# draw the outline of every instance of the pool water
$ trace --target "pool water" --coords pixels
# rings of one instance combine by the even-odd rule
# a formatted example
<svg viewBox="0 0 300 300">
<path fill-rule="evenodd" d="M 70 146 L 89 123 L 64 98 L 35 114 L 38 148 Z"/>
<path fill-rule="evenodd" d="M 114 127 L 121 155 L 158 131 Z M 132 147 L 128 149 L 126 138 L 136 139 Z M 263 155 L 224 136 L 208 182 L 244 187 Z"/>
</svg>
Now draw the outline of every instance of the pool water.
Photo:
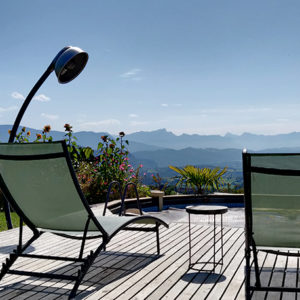
<svg viewBox="0 0 300 300">
<path fill-rule="evenodd" d="M 204 203 L 198 204 L 192 203 L 188 203 L 186 204 L 177 204 L 163 205 L 163 210 L 166 210 L 170 208 L 184 209 L 187 207 L 185 206 L 202 205 L 215 205 L 226 206 L 230 208 L 237 208 L 244 207 L 244 203 Z M 143 211 L 148 212 L 156 212 L 158 211 L 158 207 L 156 206 L 153 206 L 149 207 L 143 207 Z"/>
</svg>

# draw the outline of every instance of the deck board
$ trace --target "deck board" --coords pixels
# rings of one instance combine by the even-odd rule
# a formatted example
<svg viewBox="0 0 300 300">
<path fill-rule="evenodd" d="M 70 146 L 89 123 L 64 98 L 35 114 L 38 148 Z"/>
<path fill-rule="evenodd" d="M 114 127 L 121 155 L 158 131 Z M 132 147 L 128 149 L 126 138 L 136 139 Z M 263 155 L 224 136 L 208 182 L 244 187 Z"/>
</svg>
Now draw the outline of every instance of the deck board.
<svg viewBox="0 0 300 300">
<path fill-rule="evenodd" d="M 105 251 L 100 254 L 84 278 L 78 291 L 78 299 L 98 300 L 123 299 L 146 299 L 150 300 L 163 299 L 224 299 L 244 299 L 244 237 L 243 228 L 237 228 L 230 226 L 224 228 L 224 265 L 217 267 L 214 273 L 188 269 L 188 223 L 171 223 L 169 229 L 162 228 L 160 233 L 161 255 L 156 256 L 156 243 L 155 234 L 151 233 L 124 231 L 116 235 Z M 29 299 L 38 300 L 67 299 L 73 284 L 68 281 L 44 279 L 13 275 L 6 275 L 0 282 L 0 299 Z M 294 286 L 299 284 L 299 258 L 291 257 L 287 258 L 260 252 L 258 258 L 263 267 L 261 271 L 263 284 Z M 31 253 L 76 256 L 79 251 L 80 241 L 66 239 L 46 233 L 27 250 Z M 193 260 L 198 258 L 202 261 L 210 260 L 212 256 L 212 247 L 210 243 L 213 232 L 211 224 L 204 223 L 198 224 L 192 224 L 192 247 Z M 22 258 L 15 263 L 14 268 L 35 271 L 45 271 L 71 275 L 78 271 L 72 263 Z M 0 263 L 4 262 L 9 252 L 14 249 L 18 240 L 18 230 L 15 229 L 0 233 Z M 89 240 L 86 245 L 85 254 L 96 247 L 100 240 Z M 287 300 L 296 299 L 295 293 L 283 293 L 282 299 Z M 265 293 L 254 292 L 252 299 L 264 299 Z M 267 299 L 281 299 L 281 294 L 268 293 Z M 25 240 L 30 237 L 30 231 L 25 227 Z M 220 239 L 220 227 L 217 227 L 217 239 Z M 220 242 L 216 248 L 220 254 Z M 211 265 L 197 265 L 207 268 Z"/>
</svg>

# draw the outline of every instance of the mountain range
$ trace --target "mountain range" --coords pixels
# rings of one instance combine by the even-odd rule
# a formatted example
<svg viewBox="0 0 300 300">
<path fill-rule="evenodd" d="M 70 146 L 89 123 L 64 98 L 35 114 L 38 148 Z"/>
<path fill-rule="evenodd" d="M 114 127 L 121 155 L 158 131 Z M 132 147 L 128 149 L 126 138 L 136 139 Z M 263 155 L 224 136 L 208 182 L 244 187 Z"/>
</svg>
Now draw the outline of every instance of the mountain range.
<svg viewBox="0 0 300 300">
<path fill-rule="evenodd" d="M 129 149 L 133 163 L 136 165 L 142 163 L 146 168 L 156 170 L 160 168 L 165 168 L 169 165 L 182 166 L 189 164 L 201 166 L 209 165 L 212 166 L 229 166 L 234 168 L 241 169 L 242 153 L 243 148 L 251 149 L 249 151 L 266 152 L 300 152 L 300 132 L 295 132 L 286 134 L 270 135 L 260 135 L 245 133 L 241 135 L 227 134 L 225 136 L 217 135 L 194 135 L 183 134 L 178 136 L 164 129 L 159 130 L 146 132 L 142 131 L 134 133 L 128 134 L 124 137 L 129 141 Z M 110 135 L 105 132 L 92 132 L 83 131 L 73 133 L 77 138 L 77 143 L 82 146 L 89 146 L 96 149 L 102 135 Z M 8 131 L 13 126 L 9 125 L 0 125 L 0 141 L 5 142 L 8 138 Z M 64 138 L 66 132 L 52 131 L 50 133 L 54 140 L 60 140 Z M 35 138 L 36 133 L 41 133 L 41 130 L 37 130 L 32 128 L 27 128 L 31 133 L 31 141 Z"/>
<path fill-rule="evenodd" d="M 129 134 L 124 137 L 130 142 L 130 152 L 165 149 L 164 148 L 177 150 L 191 147 L 204 149 L 205 148 L 225 149 L 229 148 L 234 149 L 242 149 L 246 148 L 255 151 L 266 149 L 283 148 L 291 148 L 300 147 L 300 132 L 294 132 L 285 134 L 269 135 L 260 135 L 248 133 L 244 133 L 241 135 L 237 135 L 229 133 L 223 136 L 219 135 L 210 135 L 188 134 L 175 135 L 175 134 L 165 129 L 161 129 L 153 131 L 141 131 Z M 102 135 L 111 135 L 105 132 L 80 131 L 74 133 L 78 140 L 78 144 L 91 147 L 95 149 Z M 8 138 L 8 130 L 11 129 L 12 125 L 0 125 L 0 141 L 5 142 Z M 66 132 L 56 131 L 51 131 L 54 140 L 63 139 Z M 32 128 L 26 128 L 31 131 L 31 138 L 35 138 L 35 133 L 41 133 L 41 130 L 37 130 Z"/>
</svg>

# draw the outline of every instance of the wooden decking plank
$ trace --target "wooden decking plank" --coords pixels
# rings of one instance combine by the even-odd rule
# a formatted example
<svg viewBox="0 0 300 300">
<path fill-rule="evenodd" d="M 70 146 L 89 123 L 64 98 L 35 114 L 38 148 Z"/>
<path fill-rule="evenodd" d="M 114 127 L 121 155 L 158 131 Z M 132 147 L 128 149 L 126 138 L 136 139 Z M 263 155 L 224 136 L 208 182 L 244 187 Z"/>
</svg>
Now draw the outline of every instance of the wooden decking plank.
<svg viewBox="0 0 300 300">
<path fill-rule="evenodd" d="M 284 277 L 285 267 L 287 263 L 288 258 L 287 256 L 277 255 L 276 264 L 274 264 L 271 277 L 271 282 L 270 280 L 269 286 L 282 287 L 284 283 Z M 268 298 L 272 299 L 277 300 L 281 299 L 282 295 L 281 294 L 283 293 L 279 292 L 269 292 L 268 294 Z"/>
<path fill-rule="evenodd" d="M 239 238 L 242 234 L 242 230 L 237 230 L 226 239 L 226 243 L 224 243 L 224 266 L 222 270 L 221 269 L 221 274 L 217 273 L 207 272 L 201 273 L 203 272 L 195 273 L 194 277 L 188 285 L 182 292 L 178 299 L 182 299 L 186 298 L 193 299 L 197 299 L 201 293 L 201 297 L 206 297 L 210 290 L 213 289 L 216 283 L 221 277 L 226 267 L 230 262 L 236 251 L 236 246 L 235 242 L 239 240 Z M 207 253 L 207 260 L 212 260 L 212 251 Z M 220 271 L 220 268 L 216 269 Z M 233 229 L 230 230 L 233 231 Z"/>
<path fill-rule="evenodd" d="M 221 299 L 224 300 L 231 300 L 235 299 L 236 300 L 245 298 L 245 266 L 244 251 L 241 251 L 240 255 L 242 256 L 242 259 L 239 267 L 231 278 L 229 283 L 223 294 Z M 267 254 L 264 252 L 260 252 L 260 254 L 258 260 L 263 262 L 265 259 Z M 253 262 L 252 260 L 251 266 L 253 267 Z M 245 247 L 243 244 L 243 248 Z"/>
<path fill-rule="evenodd" d="M 123 293 L 119 293 L 119 296 L 114 298 L 116 299 L 133 298 L 131 297 L 139 298 L 143 298 L 143 295 L 153 291 L 156 287 L 158 282 L 161 283 L 161 277 L 167 276 L 173 272 L 174 267 L 176 268 L 182 265 L 186 260 L 188 246 L 187 245 L 187 239 L 188 241 L 187 234 L 185 239 L 184 236 L 181 236 L 181 243 L 175 249 L 171 249 L 168 254 L 168 257 L 153 269 L 152 270 L 146 269 L 141 270 L 139 284 L 137 285 L 127 284 L 127 289 Z M 196 243 L 196 247 L 200 247 L 204 245 L 208 239 L 211 234 L 210 230 L 207 234 L 207 230 L 199 232 L 197 230 L 194 234 L 195 240 L 197 239 L 200 243 Z M 139 293 L 139 296 L 135 295 Z M 210 229 L 209 227 L 206 228 Z M 172 268 L 169 267 L 172 266 Z"/>
<path fill-rule="evenodd" d="M 154 237 L 144 233 L 143 234 L 149 237 L 149 243 L 144 245 L 140 243 L 138 244 L 139 246 L 134 245 L 130 248 L 126 250 L 132 252 L 128 254 L 126 253 L 121 253 L 122 256 L 126 255 L 128 260 L 123 262 L 123 263 L 128 265 L 130 262 L 137 267 L 138 267 L 136 262 L 139 261 L 138 257 L 143 257 L 141 261 L 145 260 L 150 257 L 156 257 L 155 250 L 156 252 L 156 240 L 154 244 L 153 241 Z M 91 268 L 91 270 L 84 278 L 82 285 L 89 283 L 90 278 L 97 279 L 99 284 L 101 285 L 97 284 L 98 289 L 102 285 L 101 280 L 103 277 L 107 281 L 109 276 L 113 275 L 111 281 L 112 281 L 120 276 L 119 272 L 122 274 L 127 271 L 123 269 L 121 270 L 116 269 L 115 265 L 119 264 L 119 261 L 114 261 L 113 264 L 108 265 L 103 272 L 99 272 L 99 267 L 102 267 L 102 264 L 96 261 Z M 163 230 L 161 234 L 162 240 L 167 233 L 167 230 Z M 85 292 L 84 289 L 80 288 L 79 295 Z M 142 251 L 144 253 L 138 253 L 138 251 Z M 141 264 L 145 264 L 142 261 Z M 163 242 L 161 245 L 163 246 Z M 146 253 L 150 252 L 150 254 Z M 179 226 L 174 226 L 177 227 Z"/>
<path fill-rule="evenodd" d="M 44 292 L 48 292 L 50 288 L 51 289 L 55 291 L 59 290 L 58 289 L 57 286 L 55 289 L 56 284 L 54 281 L 52 285 L 51 283 L 50 286 L 45 289 Z M 75 269 L 74 267 L 70 269 L 68 273 L 70 273 L 71 276 L 74 273 Z M 69 284 L 69 282 L 65 282 L 62 286 L 59 287 L 61 288 L 65 286 L 68 286 Z M 102 259 L 102 260 L 106 261 L 104 260 L 107 258 L 107 254 L 106 257 L 106 258 Z M 120 246 L 116 244 L 115 247 L 116 247 Z M 70 291 L 66 290 L 67 293 Z M 127 245 L 127 246 L 131 244 L 130 243 L 128 244 Z M 99 268 L 97 271 L 99 272 Z M 66 275 L 66 272 L 64 272 L 65 273 Z"/>
<path fill-rule="evenodd" d="M 180 270 L 180 274 L 188 272 L 188 245 L 184 254 L 185 255 L 179 258 L 174 265 L 172 263 L 172 268 L 168 268 L 156 278 L 145 288 L 135 295 L 137 297 L 143 297 L 144 294 L 149 294 L 148 299 L 154 299 L 161 298 L 168 290 L 173 284 L 179 280 L 181 276 L 178 276 L 177 270 Z M 198 242 L 194 240 L 192 254 L 194 259 L 199 258 L 199 254 L 204 257 L 206 253 L 211 246 L 209 242 L 214 232 L 210 232 L 210 234 L 205 237 Z M 194 236 L 193 234 L 193 240 Z"/>
<path fill-rule="evenodd" d="M 95 294 L 99 299 L 103 298 L 104 299 L 113 299 L 120 295 L 121 293 L 126 291 L 127 289 L 131 287 L 133 282 L 138 282 L 139 287 L 141 283 L 139 281 L 146 275 L 151 272 L 152 269 L 155 269 L 160 266 L 160 264 L 164 262 L 168 259 L 172 259 L 172 255 L 177 251 L 175 250 L 180 248 L 185 247 L 186 243 L 182 241 L 182 236 L 186 237 L 188 232 L 187 226 L 181 224 L 181 229 L 175 238 L 165 241 L 167 242 L 162 249 L 162 252 L 164 255 L 152 263 L 150 267 L 137 272 L 133 273 L 133 275 L 125 277 L 120 280 L 118 280 L 109 285 L 105 291 L 100 291 Z M 202 227 L 197 226 L 193 226 L 191 230 L 197 230 Z M 209 229 L 207 228 L 202 228 L 202 232 Z M 116 290 L 117 286 L 119 288 Z"/>
<path fill-rule="evenodd" d="M 176 291 L 180 290 L 181 291 L 185 289 L 188 284 L 188 280 L 182 280 L 183 277 L 191 276 L 190 281 L 194 276 L 189 274 L 194 271 L 189 269 L 188 254 L 188 247 L 187 249 L 185 259 L 179 267 L 175 269 L 171 275 L 163 282 L 162 281 L 158 289 L 154 291 L 150 294 L 149 299 L 162 298 L 162 297 L 169 298 L 175 297 Z M 195 242 L 198 242 L 194 240 L 194 258 L 201 259 L 203 260 L 207 252 L 211 247 L 210 241 L 213 235 L 213 231 L 211 231 L 209 236 L 208 236 L 206 241 L 204 241 L 204 245 Z M 226 230 L 225 235 L 230 234 L 230 230 Z M 202 254 L 202 259 L 201 257 Z"/>
<path fill-rule="evenodd" d="M 45 266 L 49 269 L 50 267 L 50 270 L 58 266 L 60 267 L 64 262 L 60 262 L 44 260 L 41 262 L 40 260 L 32 259 L 26 259 L 27 263 L 26 267 L 30 267 L 30 270 L 35 271 L 41 271 L 45 268 L 42 267 Z M 73 248 L 69 247 L 67 249 L 65 247 L 63 251 L 56 251 L 57 256 L 58 255 L 62 254 L 66 254 L 62 252 L 67 252 L 67 254 L 72 254 L 73 253 L 69 251 Z M 24 276 L 17 276 L 16 278 L 20 279 L 18 280 L 21 281 L 26 281 L 28 277 Z M 72 241 L 66 245 L 69 246 L 71 242 L 71 246 L 74 242 L 75 241 Z M 78 247 L 76 247 L 76 254 L 78 254 Z M 61 248 L 61 244 L 57 244 L 58 249 L 60 246 Z M 19 262 L 19 264 L 22 264 L 21 259 L 23 258 L 21 258 Z M 22 269 L 28 269 L 23 266 Z M 33 283 L 36 280 L 32 280 Z M 8 275 L 6 276 L 11 276 L 9 275 Z M 52 250 L 53 252 L 53 247 Z M 23 261 L 25 260 L 24 258 Z"/>
<path fill-rule="evenodd" d="M 106 252 L 101 253 L 94 262 L 79 288 L 77 298 L 90 300 L 133 299 L 146 299 L 150 300 L 163 299 L 176 299 L 239 300 L 245 298 L 244 289 L 244 239 L 241 233 L 243 229 L 228 228 L 224 237 L 224 265 L 220 273 L 202 278 L 202 285 L 197 278 L 201 273 L 193 274 L 185 281 L 181 280 L 182 276 L 190 274 L 187 270 L 188 264 L 188 223 L 172 223 L 169 230 L 162 228 L 160 236 L 162 256 L 157 258 L 155 254 L 156 248 L 155 234 L 140 232 L 119 232 L 109 244 Z M 67 299 L 74 282 L 13 275 L 11 274 L 4 277 L 0 282 L 0 299 L 39 300 Z M 261 276 L 263 284 L 291 286 L 299 285 L 299 258 L 293 257 L 278 257 L 259 251 L 258 256 L 260 268 L 262 265 Z M 33 244 L 32 253 L 73 256 L 78 254 L 80 241 L 69 240 L 47 233 Z M 25 258 L 20 258 L 13 267 L 35 271 L 43 270 L 63 274 L 73 274 L 77 269 L 74 264 L 51 261 L 42 261 Z M 212 234 L 212 226 L 203 226 L 199 224 L 193 224 L 193 253 L 196 257 L 207 248 L 207 252 L 202 258 L 203 260 L 210 257 L 212 252 L 207 241 Z M 16 247 L 18 240 L 18 229 L 14 229 L 4 234 L 0 233 L 0 262 L 5 260 L 9 252 Z M 99 245 L 100 239 L 87 241 L 85 253 Z M 288 300 L 295 299 L 295 293 L 283 293 L 281 299 Z M 265 299 L 266 292 L 255 292 L 252 299 Z M 272 293 L 268 292 L 267 299 L 280 299 L 280 293 Z M 26 234 L 24 241 L 31 236 L 30 229 L 23 227 Z M 253 274 L 254 269 L 252 266 L 251 279 L 253 285 Z M 226 277 L 226 281 L 222 281 L 222 276 Z M 271 274 L 273 267 L 275 271 Z"/>
<path fill-rule="evenodd" d="M 178 291 L 184 291 L 185 289 L 189 284 L 189 283 L 198 273 L 193 270 L 189 270 L 188 267 L 188 258 L 187 256 L 186 260 L 183 265 L 185 270 L 184 271 L 179 269 L 175 270 L 175 272 L 173 273 L 171 278 L 168 278 L 167 284 L 167 288 L 168 289 L 164 288 L 164 294 L 160 295 L 163 299 L 170 299 L 174 298 L 178 296 Z M 233 235 L 237 232 L 237 229 L 227 229 L 224 233 L 224 244 L 225 244 L 227 240 L 226 239 L 227 233 L 229 237 Z M 182 280 L 182 279 L 185 275 L 185 277 L 190 276 L 187 280 Z M 211 244 L 207 242 L 206 246 L 211 246 Z M 152 299 L 155 299 L 155 294 L 153 294 Z M 201 248 L 197 249 L 202 252 Z M 208 276 L 207 272 L 205 276 L 205 277 Z M 195 255 L 200 255 L 197 253 L 195 253 Z M 210 235 L 210 239 L 212 238 Z M 204 247 L 203 250 L 205 249 Z M 187 275 L 190 274 L 192 275 Z"/>
<path fill-rule="evenodd" d="M 297 287 L 297 282 L 298 276 L 297 271 L 297 261 L 300 259 L 297 257 L 290 256 L 287 260 L 287 263 L 285 271 L 285 275 L 284 286 L 287 287 Z M 296 293 L 288 293 L 286 292 L 282 294 L 282 300 L 295 300 L 296 298 Z"/>
<path fill-rule="evenodd" d="M 166 268 L 154 279 L 143 289 L 138 293 L 134 296 L 141 298 L 148 294 L 147 299 L 157 299 L 158 297 L 157 293 L 161 294 L 159 297 L 167 291 L 171 284 L 172 280 L 171 278 L 177 278 L 177 276 L 173 274 L 179 269 L 184 273 L 188 271 L 188 246 L 184 248 L 185 252 L 177 260 L 173 265 L 172 263 L 172 268 Z M 194 240 L 192 251 L 193 258 L 199 258 L 199 252 L 203 255 L 205 254 L 209 245 L 208 241 L 210 240 L 212 235 L 213 235 L 213 231 L 211 231 L 206 235 L 199 241 Z M 194 238 L 194 234 L 191 236 Z M 188 240 L 187 238 L 186 244 Z"/>
<path fill-rule="evenodd" d="M 55 235 L 50 235 L 53 237 L 55 237 L 56 243 L 58 247 L 62 246 L 56 241 L 60 239 L 64 246 L 66 245 L 78 244 L 73 247 L 77 253 L 73 253 L 78 255 L 79 251 L 79 246 L 81 242 L 79 241 L 72 240 L 59 237 Z M 58 254 L 56 251 L 56 255 L 60 255 L 60 254 L 64 255 L 69 254 L 73 254 L 71 253 L 70 252 L 70 247 L 66 247 L 68 248 L 63 248 L 63 251 L 60 251 Z M 90 249 L 89 250 L 88 244 L 91 243 L 98 244 L 100 243 L 95 240 L 91 240 L 87 241 L 86 251 L 84 252 L 88 253 Z M 48 266 L 50 266 L 53 268 L 55 264 L 60 264 L 63 262 L 57 262 L 53 261 L 49 264 L 48 262 Z M 39 261 L 38 271 L 42 271 L 41 268 L 40 262 Z M 40 248 L 38 252 L 40 254 L 44 254 L 42 253 L 42 248 Z M 17 278 L 26 278 L 23 276 L 18 276 L 12 275 L 15 276 Z M 73 267 L 70 269 L 76 270 L 73 265 Z M 45 278 L 44 284 L 46 284 L 46 280 Z M 51 251 L 55 250 L 52 247 Z M 47 261 L 43 261 L 44 263 L 46 262 L 47 264 Z M 57 272 L 60 273 L 64 273 L 62 272 Z M 41 240 L 43 237 L 40 238 L 40 239 Z M 92 247 L 93 249 L 96 247 Z M 34 270 L 35 269 L 31 270 L 34 271 Z M 34 282 L 34 280 L 31 281 Z M 66 241 L 68 242 L 63 242 Z M 6 275 L 9 276 L 11 275 Z"/>
<path fill-rule="evenodd" d="M 176 232 L 176 235 L 170 236 L 171 233 L 168 230 L 168 234 L 163 240 L 162 238 L 161 247 L 161 252 L 164 253 L 165 253 L 168 248 L 172 246 L 172 244 L 176 243 L 177 238 L 182 232 L 182 226 L 180 226 Z M 120 283 L 120 282 L 128 280 L 134 273 L 128 275 L 124 278 L 117 279 L 114 283 L 110 284 L 114 286 L 117 282 L 117 287 Z M 103 291 L 98 295 L 99 299 L 102 295 L 101 294 L 105 293 L 105 291 Z M 152 246 L 155 247 L 155 245 Z M 112 289 L 114 288 L 112 287 L 111 287 Z M 171 244 L 169 243 L 171 242 Z M 171 241 L 170 240 L 171 238 Z"/>
<path fill-rule="evenodd" d="M 92 278 L 96 281 L 97 279 L 97 284 L 95 285 L 99 288 L 100 288 L 105 285 L 103 284 L 98 282 L 101 281 L 101 277 L 108 278 L 106 277 L 110 275 L 111 270 L 107 268 L 103 268 L 103 261 L 105 265 L 105 260 L 101 259 L 101 256 L 110 256 L 112 258 L 113 264 L 117 264 L 118 262 L 112 257 L 115 253 L 113 252 L 112 252 L 108 255 L 107 252 L 102 252 L 91 267 L 89 272 L 85 276 L 80 288 L 79 287 L 78 295 L 79 295 L 85 291 L 83 290 L 90 289 L 88 286 L 86 289 L 81 288 L 90 281 L 90 278 Z M 126 244 L 127 248 L 123 248 L 120 250 L 127 251 L 131 251 L 135 249 L 135 244 L 129 243 L 130 244 Z M 145 232 L 140 232 L 138 233 L 142 234 L 143 239 L 150 240 L 153 238 L 149 234 L 145 234 Z M 166 229 L 162 229 L 164 230 L 161 230 L 161 236 L 164 236 L 166 232 Z M 113 270 L 116 272 L 122 272 L 121 270 Z M 121 256 L 125 254 L 122 253 L 117 255 Z M 142 246 L 146 242 L 142 240 L 143 241 Z M 111 263 L 108 267 L 112 267 Z M 49 299 L 47 298 L 52 299 L 50 296 L 46 298 Z M 116 245 L 116 248 L 118 248 L 118 245 Z M 129 234 L 129 232 L 126 233 Z M 131 231 L 130 234 L 132 233 Z M 114 274 L 117 275 L 116 273 Z"/>
<path fill-rule="evenodd" d="M 224 258 L 224 264 L 222 269 L 220 273 L 216 279 L 215 277 L 215 282 L 213 287 L 207 291 L 206 299 L 210 299 L 212 300 L 217 299 L 221 299 L 224 292 L 228 287 L 231 281 L 231 279 L 239 268 L 243 260 L 244 256 L 242 251 L 244 243 L 244 235 L 243 230 L 240 230 L 240 234 L 236 240 L 233 243 L 231 247 L 225 255 Z M 238 289 L 234 290 L 234 286 L 230 286 L 230 292 L 232 295 L 237 294 Z M 193 298 L 195 299 L 200 296 L 201 288 L 194 294 Z M 204 282 L 205 289 L 207 289 L 209 285 L 207 282 Z M 206 280 L 209 281 L 209 278 Z"/>
<path fill-rule="evenodd" d="M 259 273 L 260 271 L 260 276 L 261 284 L 264 286 L 268 286 L 271 281 L 271 275 L 272 277 L 271 271 L 273 267 L 276 262 L 276 255 L 274 255 L 267 253 L 263 262 L 260 261 L 261 256 L 260 253 L 262 251 L 259 251 L 258 260 L 258 264 L 260 268 Z M 256 300 L 265 299 L 267 293 L 265 292 L 254 291 L 252 294 L 252 299 Z M 255 283 L 255 279 L 254 266 L 252 266 L 251 271 L 251 285 L 253 286 Z"/>
</svg>

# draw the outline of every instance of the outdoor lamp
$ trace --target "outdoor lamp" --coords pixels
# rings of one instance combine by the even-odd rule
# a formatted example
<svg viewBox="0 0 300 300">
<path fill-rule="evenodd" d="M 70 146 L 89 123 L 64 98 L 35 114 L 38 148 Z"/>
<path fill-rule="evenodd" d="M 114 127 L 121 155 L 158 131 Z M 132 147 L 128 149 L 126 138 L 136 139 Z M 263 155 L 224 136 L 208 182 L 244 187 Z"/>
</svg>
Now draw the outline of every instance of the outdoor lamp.
<svg viewBox="0 0 300 300">
<path fill-rule="evenodd" d="M 55 57 L 47 69 L 44 73 L 36 83 L 28 95 L 19 111 L 10 134 L 8 142 L 10 143 L 14 142 L 15 137 L 22 118 L 31 100 L 43 83 L 51 73 L 53 71 L 55 71 L 59 83 L 65 84 L 69 82 L 78 76 L 84 68 L 88 60 L 88 54 L 81 49 L 77 47 L 67 46 L 62 49 Z M 11 229 L 12 227 L 9 208 L 7 201 L 5 201 L 5 213 L 8 229 Z"/>
</svg>

